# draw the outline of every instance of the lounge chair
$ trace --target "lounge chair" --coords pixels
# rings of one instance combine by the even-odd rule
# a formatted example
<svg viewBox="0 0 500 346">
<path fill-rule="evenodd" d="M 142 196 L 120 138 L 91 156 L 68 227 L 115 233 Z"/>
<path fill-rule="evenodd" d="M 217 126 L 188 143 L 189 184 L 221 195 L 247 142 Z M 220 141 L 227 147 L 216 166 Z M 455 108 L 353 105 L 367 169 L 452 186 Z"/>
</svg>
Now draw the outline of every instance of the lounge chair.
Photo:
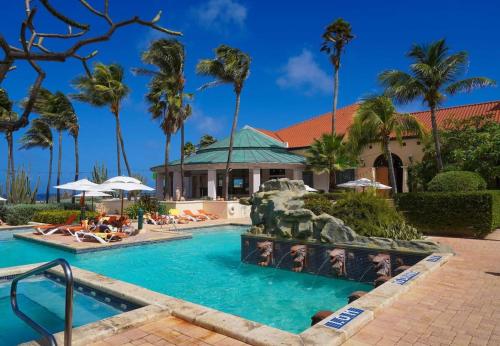
<svg viewBox="0 0 500 346">
<path fill-rule="evenodd" d="M 74 221 L 76 220 L 77 216 L 77 214 L 73 214 L 68 217 L 68 219 L 62 224 L 53 224 L 38 226 L 36 228 L 34 234 L 45 235 L 50 235 L 58 232 L 63 228 L 69 226 L 71 226 Z"/>
<path fill-rule="evenodd" d="M 168 217 L 175 221 L 175 223 L 180 224 L 185 224 L 190 222 L 191 221 L 196 221 L 196 219 L 195 219 L 186 215 L 181 215 L 181 214 L 180 210 L 176 209 L 171 209 L 170 208 Z"/>
<path fill-rule="evenodd" d="M 123 236 L 117 232 L 113 233 L 113 232 L 109 233 L 95 232 L 97 233 L 92 232 L 88 232 L 80 231 L 75 233 L 75 238 L 77 242 L 81 242 L 85 240 L 94 240 L 102 244 L 106 244 L 115 241 L 121 241 L 124 236 Z"/>
<path fill-rule="evenodd" d="M 195 219 L 197 221 L 204 221 L 209 219 L 209 217 L 205 215 L 200 214 L 196 214 L 194 213 L 190 210 L 183 210 L 184 214 L 190 217 Z"/>
<path fill-rule="evenodd" d="M 211 219 L 217 219 L 219 218 L 216 214 L 210 213 L 202 209 L 198 210 L 198 212 L 202 215 L 206 216 Z"/>
</svg>

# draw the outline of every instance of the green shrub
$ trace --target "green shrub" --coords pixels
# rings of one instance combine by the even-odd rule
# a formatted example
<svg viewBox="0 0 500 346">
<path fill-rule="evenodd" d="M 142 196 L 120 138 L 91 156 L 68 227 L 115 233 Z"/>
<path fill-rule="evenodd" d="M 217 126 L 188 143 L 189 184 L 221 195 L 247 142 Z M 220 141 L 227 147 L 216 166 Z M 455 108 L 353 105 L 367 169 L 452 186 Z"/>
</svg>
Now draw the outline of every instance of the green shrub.
<svg viewBox="0 0 500 346">
<path fill-rule="evenodd" d="M 333 207 L 333 203 L 328 199 L 324 197 L 320 194 L 309 194 L 304 196 L 304 204 L 305 202 L 304 208 L 311 210 L 314 214 L 319 215 L 323 213 L 332 214 Z"/>
<path fill-rule="evenodd" d="M 26 224 L 31 221 L 36 211 L 53 210 L 59 207 L 57 204 L 16 204 L 14 205 L 7 205 L 4 210 L 4 221 L 8 224 L 13 226 Z"/>
<path fill-rule="evenodd" d="M 53 224 L 60 224 L 65 223 L 68 218 L 73 214 L 80 215 L 80 210 L 48 210 L 44 211 L 38 211 L 33 215 L 33 221 L 42 223 Z M 87 218 L 94 218 L 98 215 L 96 212 L 88 211 L 85 214 Z"/>
<path fill-rule="evenodd" d="M 396 211 L 394 207 L 389 204 L 387 200 L 370 193 L 349 192 L 344 195 L 346 197 L 336 202 L 333 206 L 331 215 L 343 220 L 345 224 L 352 228 L 356 232 L 361 235 L 370 236 L 379 236 L 383 237 L 386 233 L 387 228 L 393 225 L 403 223 L 404 219 L 402 215 Z"/>
<path fill-rule="evenodd" d="M 472 191 L 470 192 L 431 192 L 398 194 L 396 197 L 396 203 L 399 210 L 403 211 L 405 216 L 410 223 L 419 229 L 423 233 L 435 235 L 444 235 L 473 237 L 482 237 L 489 233 L 494 229 L 500 226 L 500 191 Z"/>
<path fill-rule="evenodd" d="M 447 172 L 439 173 L 429 182 L 428 186 L 428 190 L 434 192 L 456 192 L 475 191 L 482 190 L 486 189 L 487 184 L 485 180 L 478 174 L 473 172 L 463 171 L 449 171 Z"/>
<path fill-rule="evenodd" d="M 157 198 L 152 197 L 148 195 L 144 195 L 137 202 L 132 205 L 128 206 L 124 211 L 126 215 L 133 219 L 136 219 L 138 215 L 138 209 L 142 209 L 144 213 L 153 213 L 157 212 L 161 214 L 166 214 L 165 206 L 160 203 Z"/>
</svg>

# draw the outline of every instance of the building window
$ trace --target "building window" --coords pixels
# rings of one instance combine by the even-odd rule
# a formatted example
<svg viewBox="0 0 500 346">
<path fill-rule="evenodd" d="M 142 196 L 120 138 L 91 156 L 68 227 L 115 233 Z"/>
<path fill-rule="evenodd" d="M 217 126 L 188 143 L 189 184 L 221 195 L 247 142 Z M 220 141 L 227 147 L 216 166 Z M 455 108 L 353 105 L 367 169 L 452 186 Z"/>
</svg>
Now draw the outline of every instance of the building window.
<svg viewBox="0 0 500 346">
<path fill-rule="evenodd" d="M 309 171 L 304 171 L 303 174 L 302 179 L 303 177 L 304 184 L 309 186 L 312 187 L 314 186 L 313 177 L 313 172 Z"/>
<path fill-rule="evenodd" d="M 269 172 L 269 179 L 275 179 L 282 178 L 286 177 L 286 174 L 285 169 L 270 169 Z"/>
</svg>

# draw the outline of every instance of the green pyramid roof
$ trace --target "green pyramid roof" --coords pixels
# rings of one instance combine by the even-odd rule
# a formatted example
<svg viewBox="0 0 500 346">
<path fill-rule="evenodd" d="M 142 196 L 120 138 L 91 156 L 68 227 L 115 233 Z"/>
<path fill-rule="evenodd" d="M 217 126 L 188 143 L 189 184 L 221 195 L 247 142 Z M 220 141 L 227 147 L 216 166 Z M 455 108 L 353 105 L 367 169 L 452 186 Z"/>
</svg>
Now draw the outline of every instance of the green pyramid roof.
<svg viewBox="0 0 500 346">
<path fill-rule="evenodd" d="M 296 164 L 305 163 L 305 157 L 289 152 L 286 147 L 285 144 L 249 126 L 245 126 L 234 134 L 234 140 L 232 158 L 232 163 L 265 163 Z M 185 158 L 185 165 L 198 164 L 210 164 L 225 163 L 227 160 L 229 141 L 229 137 L 197 151 L 197 153 Z M 175 160 L 169 164 L 176 165 L 180 164 L 180 160 Z"/>
</svg>

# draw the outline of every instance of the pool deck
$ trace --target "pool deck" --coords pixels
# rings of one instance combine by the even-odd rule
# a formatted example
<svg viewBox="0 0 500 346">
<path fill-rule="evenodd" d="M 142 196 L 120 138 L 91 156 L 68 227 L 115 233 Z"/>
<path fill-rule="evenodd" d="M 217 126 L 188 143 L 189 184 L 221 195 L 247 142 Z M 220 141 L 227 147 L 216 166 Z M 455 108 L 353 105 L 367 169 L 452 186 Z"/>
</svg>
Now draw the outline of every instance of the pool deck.
<svg viewBox="0 0 500 346">
<path fill-rule="evenodd" d="M 483 240 L 433 237 L 432 239 L 448 244 L 455 250 L 456 254 L 438 271 L 431 273 L 412 289 L 404 294 L 390 306 L 385 309 L 344 344 L 351 346 L 390 345 L 500 345 L 500 232 L 496 231 L 489 236 L 489 240 Z"/>
<path fill-rule="evenodd" d="M 158 226 L 146 224 L 138 235 L 125 238 L 121 241 L 104 244 L 92 241 L 77 242 L 74 237 L 60 234 L 46 235 L 48 236 L 34 234 L 30 232 L 14 235 L 16 238 L 34 242 L 41 244 L 58 248 L 67 251 L 75 253 L 81 253 L 98 251 L 155 243 L 173 241 L 193 238 L 189 231 L 191 229 L 231 225 L 248 225 L 251 221 L 246 218 L 244 219 L 226 219 L 210 220 L 199 222 L 193 222 L 186 224 L 171 226 L 173 225 Z M 22 226 L 21 228 L 26 228 L 26 226 Z"/>
</svg>

